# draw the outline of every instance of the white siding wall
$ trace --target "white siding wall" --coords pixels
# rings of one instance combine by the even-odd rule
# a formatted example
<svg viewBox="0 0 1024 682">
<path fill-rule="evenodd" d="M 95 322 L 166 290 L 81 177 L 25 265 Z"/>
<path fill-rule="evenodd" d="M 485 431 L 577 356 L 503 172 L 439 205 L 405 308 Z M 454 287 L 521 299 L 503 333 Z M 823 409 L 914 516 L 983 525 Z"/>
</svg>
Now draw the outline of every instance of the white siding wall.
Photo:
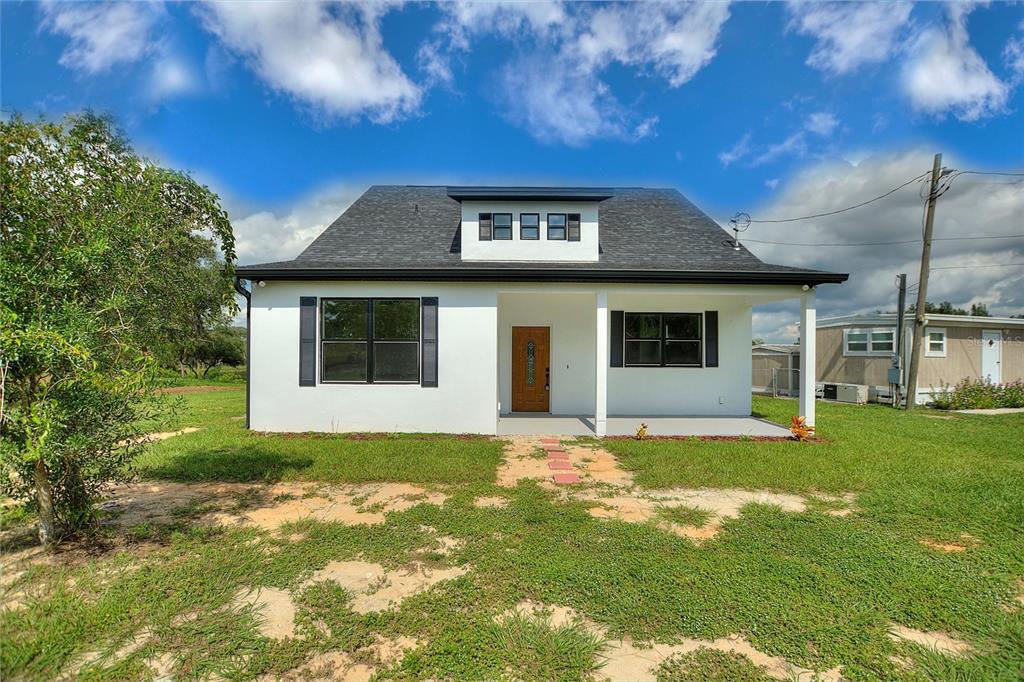
<svg viewBox="0 0 1024 682">
<path fill-rule="evenodd" d="M 599 258 L 598 211 L 599 204 L 595 202 L 531 201 L 463 201 L 462 206 L 461 241 L 462 257 L 463 261 L 530 261 L 597 262 Z M 513 240 L 479 241 L 479 212 L 500 213 L 511 213 L 513 221 Z M 581 239 L 578 243 L 565 240 L 547 240 L 547 213 L 579 213 L 581 217 Z M 540 240 L 520 240 L 520 213 L 538 213 L 540 218 Z"/>
<path fill-rule="evenodd" d="M 252 312 L 251 428 L 261 431 L 336 431 L 494 433 L 496 428 L 497 360 L 496 292 L 492 289 L 457 284 L 407 283 L 282 282 L 269 280 L 265 287 L 253 287 Z M 404 297 L 437 296 L 439 300 L 439 387 L 427 389 L 418 385 L 387 385 L 319 384 L 313 388 L 298 386 L 299 296 Z"/>
<path fill-rule="evenodd" d="M 251 426 L 254 430 L 294 432 L 311 431 L 405 431 L 495 434 L 498 408 L 507 413 L 511 406 L 511 326 L 551 326 L 552 413 L 593 416 L 595 405 L 596 289 L 577 285 L 498 285 L 465 283 L 325 282 L 269 282 L 263 287 L 253 287 L 252 310 Z M 303 387 L 298 386 L 299 296 L 402 297 L 439 297 L 439 386 L 331 384 Z M 746 415 L 750 413 L 751 325 L 750 289 L 732 291 L 716 287 L 622 286 L 608 290 L 609 309 L 633 312 L 690 312 L 719 311 L 719 368 L 608 368 L 608 415 Z"/>
<path fill-rule="evenodd" d="M 719 368 L 610 368 L 608 383 L 608 414 L 649 416 L 668 415 L 749 415 L 751 410 L 750 378 L 752 369 L 751 348 L 751 308 L 741 297 L 680 295 L 618 294 L 609 294 L 609 309 L 630 312 L 690 312 L 719 311 Z"/>
</svg>

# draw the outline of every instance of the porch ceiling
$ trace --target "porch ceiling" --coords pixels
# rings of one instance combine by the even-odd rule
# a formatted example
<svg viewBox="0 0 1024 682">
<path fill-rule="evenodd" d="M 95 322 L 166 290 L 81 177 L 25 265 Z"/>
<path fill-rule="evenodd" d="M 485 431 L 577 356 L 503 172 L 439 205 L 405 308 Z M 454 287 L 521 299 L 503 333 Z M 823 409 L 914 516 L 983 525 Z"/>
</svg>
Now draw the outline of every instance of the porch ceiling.
<svg viewBox="0 0 1024 682">
<path fill-rule="evenodd" d="M 759 436 L 786 437 L 790 436 L 789 430 L 778 424 L 753 417 L 679 416 L 619 416 L 607 418 L 607 436 L 633 436 L 641 424 L 646 422 L 648 435 L 655 436 Z M 498 418 L 498 435 L 594 436 L 594 418 L 589 416 L 561 416 L 514 414 Z"/>
</svg>

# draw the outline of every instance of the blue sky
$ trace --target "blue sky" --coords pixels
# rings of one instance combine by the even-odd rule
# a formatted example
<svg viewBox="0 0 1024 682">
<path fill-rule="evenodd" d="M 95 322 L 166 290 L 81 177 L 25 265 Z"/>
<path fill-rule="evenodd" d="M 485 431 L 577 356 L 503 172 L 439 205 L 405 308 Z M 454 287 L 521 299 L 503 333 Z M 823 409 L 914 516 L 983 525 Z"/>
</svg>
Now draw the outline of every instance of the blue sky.
<svg viewBox="0 0 1024 682">
<path fill-rule="evenodd" d="M 620 4 L 500 3 L 339 5 L 264 3 L 114 4 L 2 3 L 2 103 L 3 111 L 51 117 L 88 107 L 113 113 L 137 147 L 164 164 L 187 169 L 222 195 L 238 231 L 243 261 L 291 257 L 370 182 L 512 182 L 675 186 L 721 222 L 740 209 L 765 218 L 832 208 L 882 192 L 928 169 L 931 152 L 942 151 L 955 168 L 1021 171 L 1024 161 L 1024 4 Z M 805 249 L 750 244 L 766 260 L 851 271 L 851 284 L 823 294 L 823 313 L 873 309 L 888 303 L 892 273 L 913 270 L 914 249 Z M 941 209 L 937 229 L 950 236 L 1024 233 L 1022 186 L 963 181 Z M 747 235 L 767 241 L 868 241 L 919 229 L 921 202 L 911 193 L 854 218 L 753 229 Z M 1024 304 L 1022 268 L 992 268 L 937 277 L 935 298 L 986 302 L 998 312 L 1018 311 Z M 1024 260 L 1024 240 L 991 239 L 937 249 L 938 260 L 985 265 Z M 791 334 L 790 308 L 759 311 L 758 330 L 775 339 Z"/>
</svg>

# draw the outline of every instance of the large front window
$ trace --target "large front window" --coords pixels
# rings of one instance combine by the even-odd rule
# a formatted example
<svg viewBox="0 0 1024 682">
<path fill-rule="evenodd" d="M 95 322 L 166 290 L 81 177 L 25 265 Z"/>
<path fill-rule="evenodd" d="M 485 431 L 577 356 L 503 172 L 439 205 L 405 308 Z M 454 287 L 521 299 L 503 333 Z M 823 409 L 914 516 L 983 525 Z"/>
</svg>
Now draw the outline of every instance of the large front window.
<svg viewBox="0 0 1024 682">
<path fill-rule="evenodd" d="M 390 383 L 415 383 L 419 381 L 420 308 L 418 299 L 398 299 L 337 298 L 322 300 L 321 319 L 321 382 Z"/>
<path fill-rule="evenodd" d="M 624 313 L 625 356 L 625 366 L 644 367 L 660 367 L 664 366 L 683 367 L 702 367 L 702 315 L 698 313 L 628 313 Z"/>
</svg>

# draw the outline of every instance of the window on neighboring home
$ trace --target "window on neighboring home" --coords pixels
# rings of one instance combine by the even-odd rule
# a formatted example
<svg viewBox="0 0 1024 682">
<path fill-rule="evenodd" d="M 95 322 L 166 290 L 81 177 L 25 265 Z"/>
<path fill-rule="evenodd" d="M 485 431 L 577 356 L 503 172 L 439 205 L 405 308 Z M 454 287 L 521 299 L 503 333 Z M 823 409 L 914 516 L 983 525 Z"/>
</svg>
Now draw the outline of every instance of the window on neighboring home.
<svg viewBox="0 0 1024 682">
<path fill-rule="evenodd" d="M 493 227 L 493 236 L 494 240 L 512 240 L 512 213 L 492 213 Z"/>
<path fill-rule="evenodd" d="M 549 213 L 547 216 L 547 240 L 566 240 L 566 232 L 567 216 L 563 213 Z"/>
<path fill-rule="evenodd" d="M 419 381 L 420 303 L 418 299 L 322 298 L 321 319 L 321 381 L 325 383 L 415 383 Z"/>
<path fill-rule="evenodd" d="M 946 357 L 946 330 L 941 328 L 925 328 L 926 357 Z"/>
<path fill-rule="evenodd" d="M 488 241 L 492 240 L 492 213 L 479 213 L 478 217 L 479 231 L 479 241 Z"/>
<path fill-rule="evenodd" d="M 580 227 L 581 223 L 581 218 L 580 214 L 568 214 L 567 223 L 567 237 L 568 241 L 580 241 L 581 237 L 581 231 Z"/>
<path fill-rule="evenodd" d="M 535 213 L 520 213 L 520 239 L 525 240 L 539 240 L 539 214 Z"/>
<path fill-rule="evenodd" d="M 892 355 L 895 351 L 895 329 L 846 329 L 844 333 L 844 355 Z"/>
<path fill-rule="evenodd" d="M 624 313 L 624 365 L 628 367 L 702 367 L 702 315 L 698 313 L 628 313 Z"/>
</svg>

